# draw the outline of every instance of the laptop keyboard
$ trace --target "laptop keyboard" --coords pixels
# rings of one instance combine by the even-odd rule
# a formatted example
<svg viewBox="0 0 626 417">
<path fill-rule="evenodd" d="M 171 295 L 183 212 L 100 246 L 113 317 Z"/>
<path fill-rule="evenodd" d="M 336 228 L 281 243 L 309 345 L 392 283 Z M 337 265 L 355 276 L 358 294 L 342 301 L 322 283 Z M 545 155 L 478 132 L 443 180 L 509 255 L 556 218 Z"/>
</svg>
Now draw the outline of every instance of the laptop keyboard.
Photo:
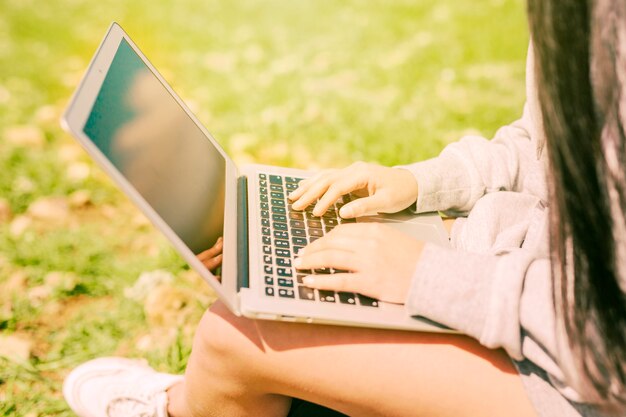
<svg viewBox="0 0 626 417">
<path fill-rule="evenodd" d="M 309 271 L 295 269 L 292 264 L 295 257 L 303 247 L 321 237 L 341 223 L 353 223 L 355 219 L 341 219 L 338 214 L 339 208 L 349 201 L 348 195 L 336 202 L 322 217 L 313 216 L 313 204 L 303 211 L 293 210 L 287 196 L 292 191 L 296 189 L 302 178 L 259 173 L 258 182 L 260 194 L 261 230 L 265 292 L 266 296 L 359 306 L 378 307 L 378 300 L 354 293 L 319 290 L 303 286 L 302 279 L 308 275 L 341 273 L 345 271 L 326 268 Z"/>
</svg>

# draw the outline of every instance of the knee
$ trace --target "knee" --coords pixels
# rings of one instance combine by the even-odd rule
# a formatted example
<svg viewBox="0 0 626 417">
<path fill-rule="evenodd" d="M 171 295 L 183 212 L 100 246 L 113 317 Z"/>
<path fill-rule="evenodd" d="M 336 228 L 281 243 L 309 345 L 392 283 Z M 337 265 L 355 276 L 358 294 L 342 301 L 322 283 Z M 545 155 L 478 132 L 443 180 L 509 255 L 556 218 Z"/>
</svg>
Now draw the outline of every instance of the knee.
<svg viewBox="0 0 626 417">
<path fill-rule="evenodd" d="M 244 358 L 262 350 L 262 345 L 253 320 L 248 319 L 234 315 L 221 303 L 217 302 L 205 312 L 197 328 L 193 343 L 194 357 L 207 359 L 224 357 L 233 358 Z"/>
</svg>

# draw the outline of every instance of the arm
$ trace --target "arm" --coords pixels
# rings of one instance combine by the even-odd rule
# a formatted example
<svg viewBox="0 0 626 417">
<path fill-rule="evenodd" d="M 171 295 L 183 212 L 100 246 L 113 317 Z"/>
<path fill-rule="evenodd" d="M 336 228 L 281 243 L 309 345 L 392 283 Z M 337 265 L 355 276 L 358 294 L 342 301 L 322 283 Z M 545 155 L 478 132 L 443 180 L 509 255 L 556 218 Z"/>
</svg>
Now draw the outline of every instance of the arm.
<svg viewBox="0 0 626 417">
<path fill-rule="evenodd" d="M 550 261 L 546 258 L 537 258 L 534 252 L 521 248 L 501 255 L 470 253 L 427 244 L 423 249 L 409 292 L 406 303 L 407 312 L 414 316 L 423 316 L 461 331 L 477 339 L 485 346 L 491 348 L 503 348 L 515 360 L 527 358 L 546 371 L 554 384 L 565 396 L 574 401 L 581 401 L 580 397 L 567 381 L 569 373 L 573 368 L 571 351 L 566 346 L 564 334 L 559 332 L 553 302 Z"/>
<path fill-rule="evenodd" d="M 487 193 L 497 191 L 520 191 L 526 174 L 536 158 L 536 145 L 531 139 L 529 131 L 531 123 L 528 106 L 525 106 L 522 118 L 513 123 L 498 130 L 492 141 L 478 136 L 468 136 L 447 146 L 438 157 L 403 167 L 412 173 L 418 184 L 419 194 L 414 210 L 418 212 L 453 210 L 460 212 L 469 211 L 480 197 Z"/>
</svg>

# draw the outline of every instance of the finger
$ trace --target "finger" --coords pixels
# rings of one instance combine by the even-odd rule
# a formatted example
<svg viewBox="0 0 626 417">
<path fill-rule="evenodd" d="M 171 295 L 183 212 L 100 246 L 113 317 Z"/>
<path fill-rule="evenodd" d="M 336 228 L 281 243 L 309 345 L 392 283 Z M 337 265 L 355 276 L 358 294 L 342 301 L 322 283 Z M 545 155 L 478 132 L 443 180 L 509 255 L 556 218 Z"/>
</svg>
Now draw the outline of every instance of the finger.
<svg viewBox="0 0 626 417">
<path fill-rule="evenodd" d="M 318 251 L 306 256 L 306 254 L 295 259 L 293 265 L 298 269 L 307 269 L 334 268 L 344 270 L 357 270 L 359 265 L 354 253 L 342 250 L 332 249 Z"/>
<path fill-rule="evenodd" d="M 295 210 L 302 210 L 309 206 L 313 202 L 317 200 L 321 195 L 325 193 L 333 181 L 333 179 L 330 175 L 323 177 L 311 184 L 308 188 L 297 200 L 293 201 L 292 205 Z"/>
<path fill-rule="evenodd" d="M 303 284 L 309 287 L 324 290 L 329 290 L 341 292 L 359 292 L 359 284 L 363 284 L 359 281 L 358 274 L 350 273 L 337 273 L 339 274 L 319 275 L 310 275 L 304 278 L 303 279 Z"/>
<path fill-rule="evenodd" d="M 198 259 L 202 261 L 206 259 L 212 258 L 222 253 L 223 247 L 223 239 L 220 237 L 216 243 L 213 247 L 204 251 L 197 255 Z"/>
<path fill-rule="evenodd" d="M 375 215 L 381 212 L 383 212 L 388 201 L 383 192 L 378 192 L 368 197 L 357 199 L 345 205 L 340 209 L 339 213 L 342 218 L 354 218 L 362 216 Z"/>
<path fill-rule="evenodd" d="M 354 252 L 354 248 L 359 244 L 359 240 L 351 236 L 347 236 L 340 234 L 334 234 L 328 233 L 327 235 L 311 243 L 301 250 L 299 256 L 310 255 L 317 252 L 325 250 L 342 250 L 348 252 Z"/>
<path fill-rule="evenodd" d="M 349 178 L 345 178 L 330 185 L 318 202 L 313 210 L 313 214 L 317 216 L 322 216 L 328 209 L 331 206 L 342 196 L 356 190 L 364 188 L 366 184 L 365 185 L 364 176 L 356 174 L 359 176 L 350 176 Z"/>
<path fill-rule="evenodd" d="M 204 261 L 202 261 L 203 264 L 207 269 L 212 270 L 220 266 L 222 262 L 223 256 L 224 255 L 220 254 L 215 257 L 213 257 Z"/>
<path fill-rule="evenodd" d="M 293 201 L 298 200 L 305 192 L 309 190 L 309 188 L 321 178 L 331 172 L 333 172 L 336 170 L 323 170 L 310 177 L 300 181 L 297 188 L 288 195 L 288 198 Z"/>
</svg>

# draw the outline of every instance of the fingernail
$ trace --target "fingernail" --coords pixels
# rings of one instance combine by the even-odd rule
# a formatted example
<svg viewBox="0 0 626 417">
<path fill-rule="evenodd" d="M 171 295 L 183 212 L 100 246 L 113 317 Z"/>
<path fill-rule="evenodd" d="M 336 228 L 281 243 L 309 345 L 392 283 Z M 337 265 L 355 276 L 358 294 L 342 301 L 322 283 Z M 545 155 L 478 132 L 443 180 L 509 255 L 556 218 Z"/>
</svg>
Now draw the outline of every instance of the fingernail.
<svg viewBox="0 0 626 417">
<path fill-rule="evenodd" d="M 349 207 L 345 206 L 340 209 L 340 216 L 344 218 L 348 218 L 353 217 L 354 213 L 352 207 Z"/>
<path fill-rule="evenodd" d="M 294 259 L 293 263 L 294 267 L 299 268 L 301 266 L 302 262 L 300 258 L 295 258 L 297 259 Z"/>
<path fill-rule="evenodd" d="M 315 279 L 312 277 L 308 276 L 304 278 L 303 277 L 303 282 L 305 285 L 309 285 L 309 286 L 314 284 L 315 283 Z"/>
</svg>

